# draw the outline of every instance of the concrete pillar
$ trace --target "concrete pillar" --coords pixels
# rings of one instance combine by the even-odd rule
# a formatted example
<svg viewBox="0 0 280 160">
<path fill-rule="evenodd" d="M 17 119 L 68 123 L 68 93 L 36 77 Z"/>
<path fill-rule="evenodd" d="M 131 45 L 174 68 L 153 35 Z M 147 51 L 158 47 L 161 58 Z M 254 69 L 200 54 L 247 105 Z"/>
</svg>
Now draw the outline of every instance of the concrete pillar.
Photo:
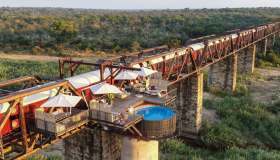
<svg viewBox="0 0 280 160">
<path fill-rule="evenodd" d="M 238 59 L 237 63 L 238 69 L 238 73 L 245 74 L 249 74 L 254 72 L 255 64 L 256 49 L 256 45 L 255 44 L 251 46 L 250 46 L 247 48 L 243 50 L 238 53 Z"/>
<path fill-rule="evenodd" d="M 212 87 L 218 89 L 230 91 L 235 91 L 236 87 L 237 71 L 237 58 L 238 58 L 237 54 L 233 54 L 225 59 L 216 63 L 216 64 L 211 65 L 209 70 L 208 77 L 208 85 Z"/>
<path fill-rule="evenodd" d="M 121 155 L 121 160 L 158 160 L 159 158 L 159 152 L 158 150 L 159 146 L 158 141 L 152 140 L 146 141 L 134 138 L 128 137 L 123 137 L 123 143 Z"/>
<path fill-rule="evenodd" d="M 96 129 L 85 129 L 74 135 L 64 140 L 65 148 L 65 159 L 74 160 L 119 160 L 121 155 L 121 136 L 108 132 L 103 131 L 99 128 L 94 128 Z"/>
<path fill-rule="evenodd" d="M 275 44 L 276 40 L 276 34 L 273 35 L 272 46 L 276 45 Z"/>
<path fill-rule="evenodd" d="M 176 131 L 178 135 L 180 134 L 182 126 L 181 119 L 181 114 L 182 108 L 184 104 L 183 98 L 184 100 L 183 94 L 184 90 L 183 85 L 184 85 L 184 81 L 182 81 L 178 83 L 177 89 L 176 104 L 176 109 L 175 107 L 177 121 L 176 122 Z"/>
<path fill-rule="evenodd" d="M 263 54 L 266 55 L 267 51 L 267 46 L 268 48 L 267 44 L 268 46 L 268 38 L 265 38 L 264 42 L 264 46 L 262 47 L 264 47 Z"/>
<path fill-rule="evenodd" d="M 181 105 L 177 107 L 177 112 L 180 112 L 180 116 L 177 119 L 178 125 L 178 132 L 179 136 L 186 137 L 192 137 L 192 135 L 197 135 L 201 127 L 202 114 L 203 90 L 203 73 L 200 72 L 194 75 L 193 75 L 181 82 L 180 89 L 181 93 L 181 97 L 180 102 L 176 103 Z"/>
</svg>

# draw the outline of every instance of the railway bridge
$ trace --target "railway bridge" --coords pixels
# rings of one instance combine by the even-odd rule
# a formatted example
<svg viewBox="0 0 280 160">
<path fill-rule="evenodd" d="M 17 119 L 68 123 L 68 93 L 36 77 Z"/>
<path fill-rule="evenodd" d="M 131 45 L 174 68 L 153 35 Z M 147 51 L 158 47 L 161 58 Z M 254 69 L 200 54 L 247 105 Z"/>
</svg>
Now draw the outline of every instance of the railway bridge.
<svg viewBox="0 0 280 160">
<path fill-rule="evenodd" d="M 254 27 L 248 28 L 215 36 L 206 37 L 189 41 L 186 46 L 175 49 L 169 49 L 165 46 L 157 47 L 100 61 L 96 63 L 81 61 L 74 61 L 69 58 L 59 60 L 59 66 L 60 80 L 46 83 L 35 77 L 24 77 L 0 83 L 1 92 L 0 103 L 1 112 L 0 117 L 1 122 L 0 127 L 0 148 L 2 159 L 21 159 L 61 139 L 65 139 L 67 151 L 66 156 L 73 159 L 126 159 L 137 158 L 138 153 L 143 153 L 147 157 L 152 156 L 152 160 L 158 158 L 157 151 L 158 144 L 156 140 L 171 136 L 192 137 L 198 134 L 201 127 L 203 103 L 203 85 L 204 79 L 203 70 L 208 68 L 208 84 L 213 87 L 231 92 L 235 92 L 237 74 L 245 74 L 254 72 L 256 52 L 266 53 L 268 48 L 273 46 L 276 38 L 280 36 L 280 23 L 276 22 Z M 119 100 L 113 107 L 114 112 L 108 113 L 110 118 L 100 118 L 101 111 L 94 110 L 97 104 L 100 109 L 100 104 L 96 103 L 96 99 L 101 97 L 92 96 L 89 90 L 91 86 L 106 82 L 116 84 L 116 76 L 125 70 L 132 70 L 139 71 L 139 68 L 149 68 L 158 72 L 154 77 L 158 82 L 163 83 L 166 88 L 165 95 L 160 98 L 152 98 L 147 95 L 130 96 L 130 99 Z M 85 103 L 80 106 L 82 111 L 70 119 L 64 117 L 70 124 L 59 124 L 61 131 L 57 132 L 58 126 L 56 119 L 52 122 L 49 113 L 53 113 L 53 108 L 39 113 L 35 111 L 48 99 L 61 93 L 68 93 L 81 97 Z M 112 113 L 126 109 L 134 109 L 148 102 L 152 104 L 159 104 L 171 108 L 176 114 L 176 119 L 157 124 L 161 126 L 162 133 L 154 130 L 155 126 L 142 122 L 146 119 L 140 116 L 131 116 L 122 124 Z M 80 75 L 74 75 L 80 65 L 90 65 L 98 70 Z M 16 91 L 9 91 L 9 86 L 17 83 L 30 82 L 30 85 L 23 85 L 23 89 Z M 50 124 L 54 125 L 56 129 L 51 131 L 46 128 Z M 98 75 L 98 80 L 93 80 L 92 74 Z M 81 136 L 79 132 L 87 132 Z M 81 108 L 88 107 L 86 111 Z M 64 78 L 69 73 L 70 77 Z M 124 145 L 127 149 L 121 149 Z M 81 138 L 86 140 L 80 142 Z M 123 142 L 119 142 L 121 138 Z"/>
</svg>

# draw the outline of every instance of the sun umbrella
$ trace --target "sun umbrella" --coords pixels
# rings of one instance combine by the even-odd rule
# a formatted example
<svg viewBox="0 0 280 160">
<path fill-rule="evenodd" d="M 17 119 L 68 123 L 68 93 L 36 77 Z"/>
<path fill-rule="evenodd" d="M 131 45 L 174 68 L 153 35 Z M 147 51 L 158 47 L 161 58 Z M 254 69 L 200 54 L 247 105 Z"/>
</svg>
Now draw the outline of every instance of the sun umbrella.
<svg viewBox="0 0 280 160">
<path fill-rule="evenodd" d="M 2 104 L 0 104 L 0 113 L 4 113 L 7 112 L 7 111 L 10 106 L 10 104 L 6 102 Z"/>
<path fill-rule="evenodd" d="M 109 93 L 116 94 L 120 94 L 123 92 L 121 91 L 120 90 L 120 89 L 113 85 L 111 85 L 107 83 L 103 82 L 104 83 L 101 83 L 91 86 L 90 89 L 93 94 L 111 94 Z"/>
<path fill-rule="evenodd" d="M 77 96 L 73 96 L 61 94 L 58 95 L 53 97 L 46 101 L 41 107 L 49 108 L 52 107 L 69 107 L 70 109 L 70 115 L 71 113 L 71 108 L 74 107 L 80 102 L 81 98 L 82 97 Z"/>
<path fill-rule="evenodd" d="M 132 71 L 124 70 L 126 71 L 121 71 L 115 78 L 115 80 L 135 80 L 138 76 L 138 74 Z"/>
<path fill-rule="evenodd" d="M 73 77 L 67 78 L 67 79 L 75 88 L 79 88 L 87 86 L 93 83 L 99 82 L 100 78 L 97 74 L 96 76 L 96 72 L 92 71 L 93 72 L 90 72 L 78 75 Z"/>
<path fill-rule="evenodd" d="M 157 72 L 158 71 L 150 69 L 143 67 L 139 68 L 142 70 L 138 71 L 138 75 L 144 77 L 151 75 Z"/>
</svg>

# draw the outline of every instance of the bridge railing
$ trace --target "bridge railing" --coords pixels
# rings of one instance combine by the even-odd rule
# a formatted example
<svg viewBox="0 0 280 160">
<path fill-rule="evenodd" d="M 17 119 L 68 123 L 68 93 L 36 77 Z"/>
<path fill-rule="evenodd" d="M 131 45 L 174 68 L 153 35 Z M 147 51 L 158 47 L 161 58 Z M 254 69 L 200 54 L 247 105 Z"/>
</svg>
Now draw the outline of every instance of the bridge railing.
<svg viewBox="0 0 280 160">
<path fill-rule="evenodd" d="M 71 114 L 69 113 L 63 113 L 55 115 L 51 113 L 47 113 L 40 110 L 36 110 L 35 113 L 35 121 L 37 129 L 42 132 L 45 133 L 56 135 L 60 135 L 65 133 L 78 127 L 88 122 L 88 110 L 81 110 L 73 108 Z"/>
</svg>

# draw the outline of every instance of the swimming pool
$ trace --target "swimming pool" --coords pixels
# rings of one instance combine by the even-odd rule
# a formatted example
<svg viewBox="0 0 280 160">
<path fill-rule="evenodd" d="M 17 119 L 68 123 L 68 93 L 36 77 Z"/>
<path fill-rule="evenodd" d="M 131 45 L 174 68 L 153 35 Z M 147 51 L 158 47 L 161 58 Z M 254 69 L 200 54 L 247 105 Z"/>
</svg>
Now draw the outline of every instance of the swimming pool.
<svg viewBox="0 0 280 160">
<path fill-rule="evenodd" d="M 149 106 L 149 107 L 141 109 L 137 111 L 136 110 L 136 114 L 141 115 L 143 116 L 144 120 L 149 121 L 159 121 L 171 119 L 174 115 L 175 113 L 170 109 L 166 107 L 158 106 Z"/>
<path fill-rule="evenodd" d="M 176 130 L 176 113 L 171 109 L 166 107 L 153 105 L 148 105 L 150 106 L 145 106 L 145 108 L 140 109 L 136 111 L 136 114 L 141 115 L 143 116 L 144 120 L 137 124 L 139 128 L 141 133 L 146 137 L 152 139 L 157 139 L 165 137 L 168 137 L 174 134 Z"/>
</svg>

